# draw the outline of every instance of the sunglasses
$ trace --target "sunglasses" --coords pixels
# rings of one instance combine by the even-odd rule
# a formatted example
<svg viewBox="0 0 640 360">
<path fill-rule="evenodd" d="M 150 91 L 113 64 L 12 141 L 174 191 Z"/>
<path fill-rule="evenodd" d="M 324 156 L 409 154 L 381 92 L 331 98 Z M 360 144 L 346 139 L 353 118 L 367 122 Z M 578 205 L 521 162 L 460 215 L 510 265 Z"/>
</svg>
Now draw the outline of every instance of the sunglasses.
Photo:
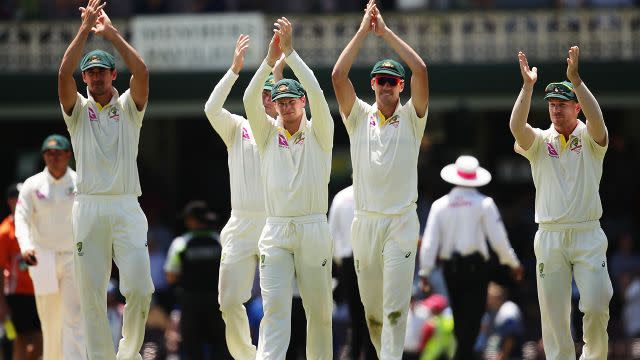
<svg viewBox="0 0 640 360">
<path fill-rule="evenodd" d="M 400 78 L 395 77 L 377 76 L 375 79 L 378 85 L 381 86 L 388 84 L 393 87 L 397 85 L 398 83 L 402 81 Z"/>
<path fill-rule="evenodd" d="M 567 85 L 563 83 L 550 83 L 545 89 L 545 93 L 555 92 L 559 92 L 564 93 L 569 92 L 569 93 L 573 92 L 573 89 Z"/>
</svg>

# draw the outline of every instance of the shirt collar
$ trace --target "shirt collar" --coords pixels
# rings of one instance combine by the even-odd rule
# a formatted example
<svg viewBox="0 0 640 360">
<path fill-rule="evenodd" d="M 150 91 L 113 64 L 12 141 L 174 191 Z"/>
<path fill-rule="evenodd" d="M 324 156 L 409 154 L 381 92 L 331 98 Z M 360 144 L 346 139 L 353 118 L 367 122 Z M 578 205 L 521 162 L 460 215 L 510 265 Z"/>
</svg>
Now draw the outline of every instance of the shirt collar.
<svg viewBox="0 0 640 360">
<path fill-rule="evenodd" d="M 304 131 L 304 129 L 308 120 L 306 113 L 306 109 L 303 109 L 302 120 L 299 129 L 293 134 L 289 134 L 287 130 L 284 128 L 282 118 L 278 115 L 276 119 L 276 124 L 278 128 L 288 139 L 299 132 Z"/>
<path fill-rule="evenodd" d="M 577 125 L 574 129 L 570 135 L 570 138 L 573 137 L 578 137 L 579 132 L 581 132 L 586 125 L 582 121 L 578 119 L 578 121 Z M 561 134 L 557 132 L 557 131 L 553 125 L 552 123 L 549 129 L 553 138 L 558 138 Z M 570 139 L 565 139 L 568 141 Z"/>
<path fill-rule="evenodd" d="M 374 113 L 382 116 L 381 120 L 383 119 L 384 115 L 379 110 L 377 106 L 377 102 L 374 102 L 372 106 L 373 110 Z M 396 107 L 392 115 L 390 116 L 392 116 L 398 113 L 399 110 L 402 106 L 400 99 L 399 99 L 397 103 Z"/>
<path fill-rule="evenodd" d="M 109 103 L 103 107 L 101 108 L 104 108 L 115 103 L 119 98 L 119 94 L 116 88 L 112 86 L 112 97 Z M 88 99 L 98 106 L 99 105 L 92 96 L 89 91 L 88 86 L 86 89 L 87 99 Z"/>
</svg>

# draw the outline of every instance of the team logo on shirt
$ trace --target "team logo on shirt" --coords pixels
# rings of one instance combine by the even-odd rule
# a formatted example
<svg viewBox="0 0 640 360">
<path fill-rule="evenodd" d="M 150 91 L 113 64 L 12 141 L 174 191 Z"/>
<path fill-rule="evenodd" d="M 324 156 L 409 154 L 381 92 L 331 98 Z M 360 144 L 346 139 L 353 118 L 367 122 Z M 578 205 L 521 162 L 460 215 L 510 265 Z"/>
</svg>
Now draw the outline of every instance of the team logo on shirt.
<svg viewBox="0 0 640 360">
<path fill-rule="evenodd" d="M 109 117 L 111 120 L 118 121 L 120 120 L 120 116 L 118 108 L 114 106 L 112 106 L 109 110 Z"/>
<path fill-rule="evenodd" d="M 376 116 L 373 114 L 372 113 L 369 117 L 369 125 L 373 127 L 375 127 L 377 123 L 376 120 Z"/>
<path fill-rule="evenodd" d="M 289 145 L 287 140 L 284 134 L 280 133 L 278 135 L 278 143 L 279 147 L 285 148 L 289 148 Z"/>
<path fill-rule="evenodd" d="M 260 256 L 260 266 L 262 269 L 265 265 L 265 255 L 263 254 L 261 255 Z"/>
<path fill-rule="evenodd" d="M 304 132 L 299 132 L 294 138 L 294 145 L 299 144 L 304 144 L 305 137 Z"/>
<path fill-rule="evenodd" d="M 539 269 L 539 274 L 541 278 L 544 278 L 545 274 L 544 273 L 544 263 L 540 263 L 538 267 Z"/>
<path fill-rule="evenodd" d="M 39 191 L 41 190 L 36 190 L 35 193 L 37 199 L 42 200 L 46 198 L 46 196 L 41 192 Z"/>
<path fill-rule="evenodd" d="M 554 147 L 550 142 L 546 142 L 548 153 L 550 157 L 559 158 L 558 152 L 557 151 Z"/>
<path fill-rule="evenodd" d="M 247 129 L 244 127 L 242 127 L 242 138 L 246 140 L 250 140 L 250 136 Z"/>
<path fill-rule="evenodd" d="M 82 250 L 83 250 L 83 242 L 77 242 L 76 245 L 77 251 L 79 256 L 83 256 L 84 254 Z"/>
<path fill-rule="evenodd" d="M 97 118 L 96 112 L 90 107 L 87 108 L 88 113 L 88 117 L 90 121 L 95 121 L 99 120 Z"/>
<path fill-rule="evenodd" d="M 393 126 L 394 128 L 398 128 L 399 124 L 399 119 L 398 115 L 393 115 L 393 116 L 386 120 L 386 123 Z"/>
<path fill-rule="evenodd" d="M 575 136 L 571 139 L 569 146 L 570 151 L 577 153 L 575 154 L 580 154 L 582 148 L 581 139 Z"/>
</svg>

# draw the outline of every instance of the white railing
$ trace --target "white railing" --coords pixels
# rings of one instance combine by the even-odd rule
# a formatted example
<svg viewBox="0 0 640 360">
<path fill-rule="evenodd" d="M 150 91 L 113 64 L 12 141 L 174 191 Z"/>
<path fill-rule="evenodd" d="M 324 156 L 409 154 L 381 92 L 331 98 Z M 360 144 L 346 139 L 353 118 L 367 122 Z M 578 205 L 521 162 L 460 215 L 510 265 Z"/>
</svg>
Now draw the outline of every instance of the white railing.
<svg viewBox="0 0 640 360">
<path fill-rule="evenodd" d="M 431 64 L 458 64 L 507 63 L 514 62 L 517 50 L 525 50 L 533 62 L 558 62 L 565 58 L 568 47 L 573 44 L 581 45 L 581 58 L 588 61 L 628 61 L 640 59 L 640 9 L 615 10 L 552 11 L 548 10 L 521 12 L 516 11 L 413 13 L 394 13 L 385 15 L 388 26 L 411 45 Z M 77 31 L 78 21 L 63 22 L 0 22 L 0 72 L 45 72 L 56 71 L 63 52 Z M 310 66 L 331 67 L 344 47 L 354 34 L 361 20 L 358 14 L 342 15 L 289 15 L 295 27 L 294 45 Z M 252 39 L 254 49 L 265 49 L 271 34 L 272 17 L 262 15 L 264 21 L 256 21 L 256 14 L 247 14 L 247 21 L 242 21 L 243 14 L 236 14 L 238 21 L 229 23 L 227 15 L 205 15 L 188 18 L 188 24 L 178 21 L 168 22 L 167 16 L 157 17 L 157 31 L 165 31 L 169 23 L 179 23 L 181 28 L 191 25 L 202 28 L 197 19 L 210 24 L 218 16 L 225 17 L 228 31 L 251 32 L 263 39 Z M 368 66 L 378 58 L 394 55 L 384 42 L 371 36 L 361 51 L 355 66 Z M 229 65 L 231 50 L 212 53 L 211 64 L 219 64 L 221 70 Z M 136 42 L 135 17 L 131 22 L 126 21 L 116 24 L 121 31 Z M 176 59 L 175 71 L 191 71 L 194 67 L 179 65 L 191 63 L 186 59 Z M 263 32 L 241 28 L 249 22 L 253 24 L 267 24 Z M 177 48 L 184 48 L 187 39 L 175 37 L 167 41 L 174 41 Z M 88 46 L 111 48 L 99 39 L 92 39 Z M 140 47 L 152 48 L 151 44 L 139 43 Z M 232 47 L 235 39 L 223 45 Z M 153 18 L 146 17 L 144 22 L 154 22 Z M 154 26 L 144 28 L 148 39 L 148 31 Z M 163 70 L 172 71 L 164 63 Z M 184 50 L 185 58 L 191 52 Z M 149 68 L 154 69 L 153 59 Z M 214 65 L 211 70 L 219 69 Z"/>
</svg>

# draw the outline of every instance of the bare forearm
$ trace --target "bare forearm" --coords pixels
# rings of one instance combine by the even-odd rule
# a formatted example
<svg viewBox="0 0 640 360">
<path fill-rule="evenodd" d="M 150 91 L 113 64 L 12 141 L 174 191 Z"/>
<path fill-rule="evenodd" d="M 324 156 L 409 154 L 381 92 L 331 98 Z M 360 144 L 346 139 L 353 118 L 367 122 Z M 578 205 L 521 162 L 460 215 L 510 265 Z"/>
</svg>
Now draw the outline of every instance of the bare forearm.
<svg viewBox="0 0 640 360">
<path fill-rule="evenodd" d="M 580 85 L 574 87 L 574 90 L 578 99 L 579 103 L 586 118 L 588 130 L 591 135 L 599 144 L 604 145 L 606 142 L 606 128 L 601 109 L 594 95 L 589 90 L 584 82 L 581 82 Z"/>
<path fill-rule="evenodd" d="M 533 91 L 533 86 L 523 85 L 523 86 L 516 100 L 511 114 L 510 121 L 510 128 L 512 133 L 517 140 L 518 136 L 526 129 L 528 115 L 530 110 L 531 100 L 532 95 Z"/>
</svg>

